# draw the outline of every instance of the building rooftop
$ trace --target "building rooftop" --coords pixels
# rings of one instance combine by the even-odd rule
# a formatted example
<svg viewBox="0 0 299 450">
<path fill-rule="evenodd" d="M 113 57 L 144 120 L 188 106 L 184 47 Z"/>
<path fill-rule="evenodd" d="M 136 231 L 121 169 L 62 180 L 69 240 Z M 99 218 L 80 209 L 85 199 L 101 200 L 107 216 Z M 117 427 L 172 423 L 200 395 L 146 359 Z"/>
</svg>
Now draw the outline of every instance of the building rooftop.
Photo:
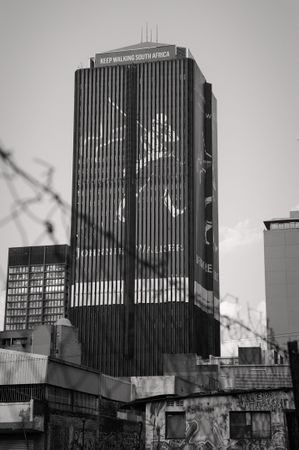
<svg viewBox="0 0 299 450">
<path fill-rule="evenodd" d="M 194 59 L 190 52 L 187 48 L 177 46 L 173 44 L 169 44 L 147 41 L 127 46 L 114 49 L 107 51 L 96 53 L 95 58 L 91 58 L 90 62 L 92 68 L 106 66 L 128 64 L 135 64 L 147 62 L 154 62 L 179 58 L 189 58 Z"/>
<path fill-rule="evenodd" d="M 299 228 L 299 211 L 295 210 L 291 211 L 289 217 L 285 218 L 274 218 L 270 220 L 264 221 L 264 224 L 267 230 L 274 229 L 295 228 Z M 276 226 L 278 227 L 272 227 L 273 224 L 277 224 L 277 225 L 282 224 L 286 224 L 289 226 L 285 227 L 281 226 L 282 227 Z M 288 225 L 291 223 L 298 224 L 293 226 L 293 227 Z"/>
<path fill-rule="evenodd" d="M 100 395 L 105 398 L 122 402 L 130 401 L 131 397 L 131 384 L 129 380 L 125 379 L 119 379 L 103 374 L 96 370 L 90 368 L 56 359 L 47 356 L 4 349 L 0 349 L 0 362 L 1 366 L 0 377 L 0 386 L 10 385 L 45 384 L 78 391 L 95 395 Z"/>
</svg>

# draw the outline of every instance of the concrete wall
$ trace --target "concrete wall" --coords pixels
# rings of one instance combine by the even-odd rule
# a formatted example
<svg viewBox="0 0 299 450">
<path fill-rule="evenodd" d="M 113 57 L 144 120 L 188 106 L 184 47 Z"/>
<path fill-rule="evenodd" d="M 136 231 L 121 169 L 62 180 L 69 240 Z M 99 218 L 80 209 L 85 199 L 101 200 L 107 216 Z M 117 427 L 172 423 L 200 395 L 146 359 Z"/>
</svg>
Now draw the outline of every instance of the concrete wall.
<svg viewBox="0 0 299 450">
<path fill-rule="evenodd" d="M 292 383 L 290 369 L 288 365 L 225 365 L 221 366 L 213 365 L 198 365 L 192 372 L 183 374 L 148 377 L 131 377 L 132 389 L 132 400 L 161 395 L 177 395 L 184 396 L 196 393 L 206 393 L 219 391 L 240 390 L 284 388 L 292 388 Z"/>
<path fill-rule="evenodd" d="M 132 400 L 134 400 L 153 396 L 162 395 L 172 395 L 176 393 L 175 388 L 175 376 L 170 375 L 168 376 L 162 376 L 140 377 L 131 377 L 132 388 L 131 392 L 131 396 Z"/>
<path fill-rule="evenodd" d="M 265 391 L 222 396 L 211 396 L 180 399 L 171 399 L 146 404 L 146 450 L 167 449 L 202 450 L 256 450 L 260 449 L 267 450 L 287 450 L 287 434 L 285 420 L 284 409 L 294 409 L 292 391 Z M 229 411 L 271 411 L 271 439 L 247 439 L 234 440 L 230 438 Z M 186 424 L 185 439 L 166 439 L 165 412 L 180 412 L 185 412 Z"/>
</svg>

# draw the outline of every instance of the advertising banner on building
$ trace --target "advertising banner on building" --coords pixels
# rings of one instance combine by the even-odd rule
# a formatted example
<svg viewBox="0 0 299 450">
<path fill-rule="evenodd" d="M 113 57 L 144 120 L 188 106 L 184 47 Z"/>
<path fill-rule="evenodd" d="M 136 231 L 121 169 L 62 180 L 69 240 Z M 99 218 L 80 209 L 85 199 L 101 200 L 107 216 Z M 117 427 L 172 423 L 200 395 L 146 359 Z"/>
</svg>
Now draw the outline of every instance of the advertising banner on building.
<svg viewBox="0 0 299 450">
<path fill-rule="evenodd" d="M 216 110 L 216 102 L 212 94 L 211 85 L 207 83 L 197 67 L 196 66 L 194 74 L 194 121 L 197 125 L 194 129 L 194 153 L 195 181 L 194 185 L 195 193 L 195 281 L 194 303 L 207 313 L 214 315 L 219 315 L 219 289 L 218 254 L 218 219 L 217 164 L 217 133 Z"/>
</svg>

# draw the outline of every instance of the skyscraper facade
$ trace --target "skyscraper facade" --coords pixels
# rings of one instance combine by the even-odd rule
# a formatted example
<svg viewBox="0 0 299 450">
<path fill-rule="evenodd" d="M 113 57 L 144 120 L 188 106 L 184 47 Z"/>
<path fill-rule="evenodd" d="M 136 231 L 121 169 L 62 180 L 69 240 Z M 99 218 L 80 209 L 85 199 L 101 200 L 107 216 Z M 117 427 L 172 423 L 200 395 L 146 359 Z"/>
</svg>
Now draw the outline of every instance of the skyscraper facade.
<svg viewBox="0 0 299 450">
<path fill-rule="evenodd" d="M 299 266 L 299 211 L 290 211 L 290 217 L 268 220 L 264 222 L 266 229 L 264 233 L 265 280 L 266 296 L 266 311 L 268 326 L 268 335 L 269 341 L 279 345 L 282 349 L 286 350 L 288 341 L 299 340 L 299 310 L 298 306 L 299 296 L 299 280 L 298 276 Z"/>
<path fill-rule="evenodd" d="M 6 306 L 4 330 L 16 330 L 31 329 L 40 324 L 53 324 L 60 318 L 65 316 L 68 299 L 69 275 L 69 245 L 54 245 L 50 246 L 18 247 L 9 248 L 8 259 L 8 264 Z"/>
<path fill-rule="evenodd" d="M 220 352 L 219 325 L 218 226 L 217 199 L 217 149 L 216 102 L 211 89 L 188 50 L 174 45 L 145 43 L 96 55 L 91 61 L 91 67 L 77 70 L 75 78 L 75 103 L 72 216 L 71 246 L 72 250 L 72 291 L 69 313 L 72 323 L 79 328 L 84 363 L 114 376 L 136 375 L 153 375 L 163 373 L 163 353 L 198 353 L 204 357 Z"/>
</svg>

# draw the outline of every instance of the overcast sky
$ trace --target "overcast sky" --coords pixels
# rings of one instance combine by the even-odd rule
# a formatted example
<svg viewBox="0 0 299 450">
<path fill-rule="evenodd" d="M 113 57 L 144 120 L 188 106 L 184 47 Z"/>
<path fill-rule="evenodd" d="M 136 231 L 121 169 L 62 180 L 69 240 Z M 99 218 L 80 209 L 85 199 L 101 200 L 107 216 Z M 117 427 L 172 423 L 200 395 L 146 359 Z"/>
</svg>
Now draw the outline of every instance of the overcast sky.
<svg viewBox="0 0 299 450">
<path fill-rule="evenodd" d="M 71 199 L 74 70 L 89 66 L 89 57 L 96 53 L 139 42 L 141 26 L 147 22 L 155 35 L 155 28 L 158 23 L 160 42 L 189 47 L 207 80 L 212 83 L 218 102 L 219 206 L 221 296 L 232 299 L 237 298 L 242 308 L 264 309 L 263 220 L 275 217 L 284 217 L 299 204 L 299 100 L 298 91 L 299 69 L 299 0 L 153 0 L 145 2 L 141 0 L 80 0 L 0 0 L 0 144 L 12 151 L 16 162 L 42 181 L 48 173 L 46 163 L 54 168 L 53 186 L 68 203 Z M 33 193 L 16 179 L 9 180 L 1 173 L 0 185 L 1 200 L 0 225 L 1 229 L 0 264 L 5 276 L 7 261 L 7 249 L 11 246 L 51 244 L 39 220 L 20 214 L 18 221 L 1 222 L 16 205 L 16 198 L 33 199 Z M 59 243 L 68 243 L 67 223 L 51 202 L 40 199 L 32 209 L 43 220 L 48 217 L 55 225 L 55 234 Z"/>
</svg>

